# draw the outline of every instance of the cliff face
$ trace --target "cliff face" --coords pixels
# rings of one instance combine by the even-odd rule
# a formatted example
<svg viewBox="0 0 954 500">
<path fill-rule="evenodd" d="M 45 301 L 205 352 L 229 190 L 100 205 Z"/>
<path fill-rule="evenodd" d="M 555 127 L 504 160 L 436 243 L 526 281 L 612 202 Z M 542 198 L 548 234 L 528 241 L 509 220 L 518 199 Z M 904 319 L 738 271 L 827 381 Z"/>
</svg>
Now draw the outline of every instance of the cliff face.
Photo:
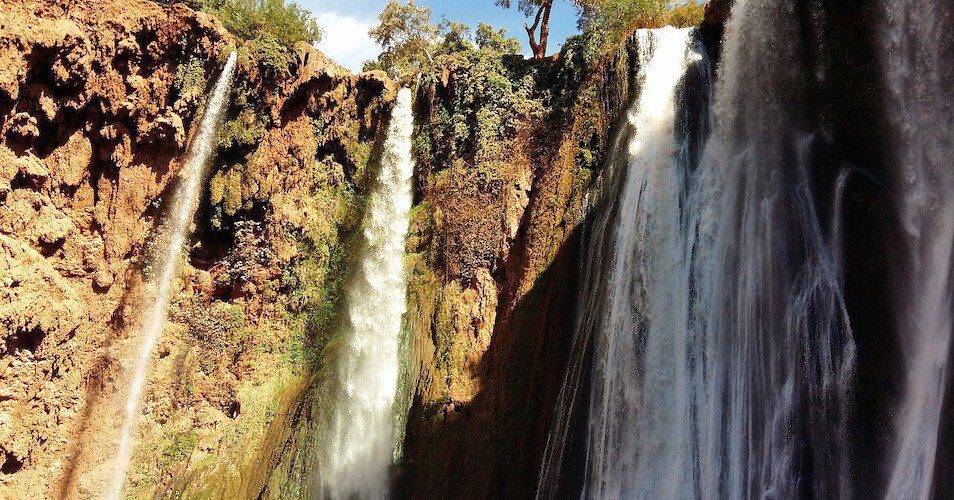
<svg viewBox="0 0 954 500">
<path fill-rule="evenodd" d="M 596 182 L 618 119 L 627 107 L 636 72 L 636 40 L 632 37 L 618 52 L 591 59 L 585 40 L 571 40 L 560 56 L 542 62 L 506 62 L 498 72 L 514 86 L 497 87 L 481 65 L 462 65 L 423 87 L 418 96 L 420 130 L 418 139 L 420 203 L 415 211 L 408 249 L 413 264 L 407 323 L 415 356 L 410 367 L 412 404 L 406 433 L 403 468 L 398 481 L 400 495 L 450 497 L 533 496 L 575 331 L 582 244 L 586 237 L 589 195 L 598 196 Z M 716 0 L 708 4 L 701 38 L 716 52 L 732 1 Z M 480 147 L 489 136 L 497 142 L 494 148 Z M 514 102 L 509 110 L 502 111 L 500 102 Z"/>
<path fill-rule="evenodd" d="M 587 192 L 597 172 L 614 124 L 627 103 L 632 72 L 628 50 L 593 61 L 586 60 L 582 44 L 572 44 L 554 61 L 514 63 L 504 70 L 513 81 L 532 78 L 534 90 L 526 94 L 526 114 L 506 117 L 497 149 L 468 148 L 467 140 L 480 141 L 481 122 L 494 111 L 489 96 L 472 100 L 458 85 L 466 85 L 474 69 L 465 67 L 420 91 L 421 138 L 420 207 L 416 212 L 409 249 L 416 263 L 410 289 L 408 325 L 417 357 L 411 375 L 418 374 L 407 431 L 401 493 L 408 496 L 532 496 L 573 332 L 577 274 Z M 470 115 L 478 137 L 464 140 L 441 130 L 447 116 L 467 122 Z"/>
<path fill-rule="evenodd" d="M 0 496 L 100 495 L 109 473 L 130 360 L 134 357 L 141 329 L 143 274 L 149 272 L 150 236 L 169 208 L 163 201 L 177 173 L 207 93 L 233 41 L 215 19 L 182 6 L 160 7 L 148 1 L 12 1 L 0 4 L 0 262 Z M 287 70 L 273 75 L 246 61 L 241 67 L 207 201 L 196 219 L 197 234 L 170 323 L 155 354 L 130 485 L 136 494 L 181 489 L 185 478 L 198 475 L 201 488 L 215 492 L 262 488 L 253 472 L 235 480 L 241 467 L 259 460 L 267 467 L 274 436 L 267 424 L 283 416 L 309 367 L 334 303 L 349 230 L 360 220 L 367 166 L 394 89 L 381 74 L 354 76 L 340 70 L 308 45 L 299 46 Z"/>
<path fill-rule="evenodd" d="M 77 2 L 68 10 L 56 3 L 14 1 L 3 3 L 0 12 L 0 200 L 0 318 L 2 394 L 0 398 L 0 451 L 3 463 L 0 485 L 7 491 L 50 494 L 53 481 L 68 469 L 67 458 L 78 452 L 73 438 L 88 421 L 90 403 L 114 381 L 117 355 L 114 327 L 121 325 L 130 282 L 135 281 L 137 260 L 156 213 L 155 201 L 165 192 L 176 171 L 198 103 L 179 94 L 173 84 L 177 61 L 185 54 L 196 54 L 211 71 L 226 35 L 216 21 L 183 8 L 161 9 L 150 3 L 134 2 L 134 8 L 99 2 Z"/>
</svg>

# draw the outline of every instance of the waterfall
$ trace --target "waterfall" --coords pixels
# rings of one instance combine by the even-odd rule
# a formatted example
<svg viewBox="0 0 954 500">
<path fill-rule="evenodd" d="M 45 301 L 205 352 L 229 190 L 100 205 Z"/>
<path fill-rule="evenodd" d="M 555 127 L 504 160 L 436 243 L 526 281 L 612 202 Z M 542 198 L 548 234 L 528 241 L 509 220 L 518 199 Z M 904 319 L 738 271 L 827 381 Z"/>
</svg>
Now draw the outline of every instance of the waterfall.
<svg viewBox="0 0 954 500">
<path fill-rule="evenodd" d="M 954 145 L 951 135 L 954 125 L 954 87 L 951 66 L 954 53 L 951 32 L 954 27 L 954 8 L 925 0 L 881 1 L 886 22 L 881 35 L 881 66 L 887 86 L 887 114 L 895 141 L 897 201 L 904 231 L 908 264 L 900 267 L 895 299 L 900 312 L 898 328 L 906 359 L 905 395 L 897 428 L 898 435 L 887 494 L 887 498 L 927 498 L 931 496 L 935 472 L 946 467 L 936 465 L 943 406 L 950 368 L 954 282 Z"/>
<path fill-rule="evenodd" d="M 174 285 L 183 251 L 191 230 L 192 221 L 198 206 L 202 188 L 208 173 L 208 165 L 215 146 L 216 131 L 226 107 L 236 63 L 236 53 L 232 51 L 217 82 L 195 137 L 190 145 L 180 179 L 176 188 L 172 204 L 172 220 L 166 225 L 160 240 L 164 244 L 154 257 L 154 265 L 158 272 L 155 278 L 156 296 L 152 307 L 145 309 L 144 330 L 127 396 L 118 446 L 114 477 L 109 496 L 114 499 L 119 499 L 132 453 L 132 435 L 136 422 L 147 377 L 150 357 L 160 334 L 166 323 L 169 305 L 176 290 Z"/>
<path fill-rule="evenodd" d="M 814 168 L 824 160 L 825 139 L 810 113 L 813 108 L 793 104 L 811 101 L 813 68 L 798 41 L 803 29 L 798 16 L 789 14 L 795 7 L 785 0 L 773 5 L 753 0 L 737 1 L 726 33 L 723 66 L 715 101 L 716 130 L 707 148 L 707 160 L 715 164 L 721 196 L 711 283 L 712 303 L 708 314 L 706 360 L 708 401 L 700 423 L 703 433 L 702 487 L 705 492 L 729 497 L 764 496 L 787 498 L 815 494 L 851 497 L 850 452 L 847 430 L 851 409 L 856 350 L 833 248 L 818 210 L 820 199 L 833 193 L 815 193 Z M 765 64 L 764 54 L 773 54 L 772 62 Z"/>
<path fill-rule="evenodd" d="M 323 492 L 334 498 L 384 498 L 388 495 L 393 445 L 393 412 L 399 377 L 399 336 L 406 305 L 406 278 L 404 270 L 404 249 L 412 200 L 412 179 L 414 165 L 411 148 L 413 121 L 410 89 L 401 89 L 389 126 L 376 188 L 371 195 L 364 225 L 365 244 L 356 275 L 349 285 L 347 296 L 347 322 L 337 368 L 338 382 L 341 386 L 323 444 L 323 459 L 320 472 Z"/>
<path fill-rule="evenodd" d="M 588 248 L 580 320 L 571 371 L 582 370 L 581 352 L 592 349 L 590 380 L 568 375 L 564 399 L 590 385 L 582 493 L 594 497 L 773 497 L 884 495 L 889 498 L 929 498 L 950 490 L 951 433 L 951 337 L 954 326 L 954 174 L 952 40 L 953 6 L 930 0 L 885 1 L 854 11 L 787 0 L 736 0 L 726 32 L 713 109 L 714 127 L 698 162 L 682 154 L 694 131 L 672 126 L 682 107 L 677 66 L 692 58 L 681 55 L 673 32 L 640 33 L 641 94 L 629 116 L 630 135 L 610 157 L 608 201 L 599 206 Z M 554 496 L 552 462 L 563 462 L 565 436 L 572 430 L 561 404 L 541 475 L 541 496 Z M 892 312 L 877 316 L 897 323 L 876 331 L 854 330 L 848 304 L 857 315 L 873 302 Z M 885 121 L 862 129 L 884 137 L 860 137 L 841 130 L 858 120 L 858 109 Z M 875 35 L 869 45 L 838 32 L 847 15 Z M 853 239 L 870 230 L 899 237 L 873 249 Z M 873 76 L 854 67 L 838 68 L 859 54 L 876 57 Z M 903 380 L 885 382 L 871 374 L 896 361 Z M 873 88 L 864 103 L 828 91 Z M 898 399 L 890 393 L 892 384 L 904 386 Z M 866 358 L 859 357 L 859 338 L 866 342 Z M 871 263 L 891 262 L 890 269 L 872 268 Z M 872 262 L 858 258 L 878 253 Z"/>
<path fill-rule="evenodd" d="M 564 497 L 563 489 L 582 490 L 583 497 L 673 497 L 698 492 L 698 402 L 703 396 L 701 364 L 701 314 L 706 298 L 697 285 L 711 242 L 704 237 L 711 232 L 713 196 L 711 173 L 699 167 L 700 145 L 709 134 L 712 70 L 707 53 L 694 30 L 667 28 L 637 31 L 638 98 L 632 103 L 619 137 L 615 139 L 597 188 L 584 265 L 580 316 L 575 335 L 571 366 L 563 385 L 554 429 L 549 437 L 537 495 L 541 498 Z M 583 454 L 583 478 L 565 469 L 573 454 Z M 574 430 L 573 419 L 586 421 L 584 429 Z M 588 411 L 582 410 L 587 398 L 580 393 L 589 385 Z M 586 443 L 574 443 L 577 432 Z"/>
<path fill-rule="evenodd" d="M 865 3 L 735 0 L 723 40 L 718 82 L 712 92 L 704 85 L 691 90 L 694 60 L 706 58 L 683 30 L 638 32 L 639 93 L 594 193 L 600 198 L 588 223 L 579 322 L 541 472 L 538 498 L 553 498 L 580 491 L 585 498 L 781 498 L 826 497 L 947 498 L 954 490 L 954 374 L 951 370 L 954 326 L 954 103 L 954 3 L 935 0 L 908 0 Z M 712 131 L 706 129 L 709 108 L 693 101 L 711 97 Z"/>
<path fill-rule="evenodd" d="M 847 428 L 856 355 L 841 287 L 841 274 L 811 180 L 819 133 L 787 106 L 807 99 L 805 86 L 791 75 L 801 72 L 796 19 L 778 15 L 777 7 L 741 0 L 727 29 L 722 66 L 713 104 L 715 127 L 707 141 L 704 125 L 691 129 L 682 123 L 692 101 L 685 87 L 691 62 L 705 58 L 685 31 L 667 30 L 640 33 L 641 94 L 628 117 L 631 134 L 613 157 L 618 163 L 617 188 L 600 212 L 589 245 L 589 289 L 582 298 L 580 331 L 592 337 L 591 386 L 585 438 L 582 492 L 585 497 L 673 498 L 680 497 L 794 497 L 819 492 L 851 496 Z M 770 52 L 778 59 L 762 65 L 759 57 Z M 705 142 L 701 157 L 691 150 Z"/>
<path fill-rule="evenodd" d="M 692 290 L 694 247 L 700 221 L 695 215 L 703 212 L 695 193 L 709 193 L 693 186 L 701 172 L 696 170 L 689 142 L 691 133 L 678 102 L 689 69 L 706 58 L 690 30 L 666 28 L 658 30 L 640 30 L 637 35 L 641 89 L 627 117 L 630 134 L 614 157 L 620 186 L 612 207 L 595 227 L 591 258 L 597 259 L 595 274 L 587 277 L 598 300 L 584 305 L 584 326 L 593 336 L 592 387 L 589 410 L 583 495 L 590 497 L 672 497 L 697 490 L 694 451 L 698 445 L 694 417 L 701 384 L 698 357 L 699 337 L 693 310 L 697 301 Z"/>
</svg>

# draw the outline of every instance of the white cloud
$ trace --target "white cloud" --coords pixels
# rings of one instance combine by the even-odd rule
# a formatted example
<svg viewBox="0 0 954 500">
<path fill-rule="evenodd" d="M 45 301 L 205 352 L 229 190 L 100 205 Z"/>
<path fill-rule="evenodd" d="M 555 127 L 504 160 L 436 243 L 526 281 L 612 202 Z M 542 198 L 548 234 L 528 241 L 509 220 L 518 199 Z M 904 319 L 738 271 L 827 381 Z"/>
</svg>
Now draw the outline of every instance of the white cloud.
<svg viewBox="0 0 954 500">
<path fill-rule="evenodd" d="M 358 72 L 365 61 L 375 59 L 382 49 L 372 40 L 368 34 L 369 29 L 377 23 L 373 20 L 361 20 L 333 12 L 317 13 L 315 17 L 324 32 L 323 40 L 317 46 L 324 54 L 339 64 L 353 71 Z"/>
</svg>

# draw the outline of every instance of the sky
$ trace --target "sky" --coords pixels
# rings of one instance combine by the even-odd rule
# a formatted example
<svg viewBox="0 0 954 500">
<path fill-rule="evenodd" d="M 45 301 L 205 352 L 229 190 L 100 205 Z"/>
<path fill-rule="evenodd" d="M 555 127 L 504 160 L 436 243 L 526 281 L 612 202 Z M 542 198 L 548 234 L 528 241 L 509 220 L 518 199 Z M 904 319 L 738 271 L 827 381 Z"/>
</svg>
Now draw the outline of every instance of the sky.
<svg viewBox="0 0 954 500">
<path fill-rule="evenodd" d="M 367 35 L 369 29 L 377 24 L 377 18 L 387 0 L 294 0 L 299 5 L 313 12 L 325 34 L 324 39 L 318 46 L 326 55 L 341 65 L 354 71 L 359 71 L 363 62 L 375 58 L 381 49 Z M 522 25 L 527 21 L 522 13 L 514 7 L 506 10 L 495 5 L 494 0 L 416 0 L 418 4 L 432 8 L 432 18 L 436 24 L 444 19 L 462 22 L 476 28 L 479 21 L 507 29 L 509 34 L 522 42 L 526 56 L 530 53 L 526 33 Z M 555 0 L 551 18 L 548 52 L 553 53 L 558 51 L 567 37 L 577 33 L 576 17 L 577 9 L 566 0 Z"/>
</svg>

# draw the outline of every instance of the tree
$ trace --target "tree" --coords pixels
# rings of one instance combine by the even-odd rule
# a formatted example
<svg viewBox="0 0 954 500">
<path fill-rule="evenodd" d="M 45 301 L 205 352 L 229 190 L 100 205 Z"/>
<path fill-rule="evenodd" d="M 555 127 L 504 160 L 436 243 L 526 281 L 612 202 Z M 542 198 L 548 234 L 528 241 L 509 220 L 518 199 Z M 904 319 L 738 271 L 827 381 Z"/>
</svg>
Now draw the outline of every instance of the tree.
<svg viewBox="0 0 954 500">
<path fill-rule="evenodd" d="M 389 0 L 379 17 L 379 25 L 369 30 L 369 35 L 384 48 L 378 62 L 381 67 L 388 69 L 394 69 L 400 72 L 411 71 L 433 67 L 435 46 L 440 29 L 431 23 L 431 11 L 428 7 L 419 6 L 411 0 L 406 4 L 402 4 L 397 0 Z"/>
<path fill-rule="evenodd" d="M 405 5 L 398 0 L 389 0 L 379 17 L 380 23 L 368 32 L 384 49 L 376 61 L 365 62 L 364 70 L 379 69 L 387 71 L 394 76 L 406 76 L 456 66 L 479 52 L 481 56 L 494 57 L 518 53 L 520 49 L 519 41 L 506 36 L 506 31 L 480 22 L 475 34 L 467 24 L 445 20 L 438 25 L 431 23 L 431 10 L 409 0 Z"/>
<path fill-rule="evenodd" d="M 198 9 L 212 13 L 221 21 L 227 30 L 244 41 L 267 39 L 291 50 L 297 42 L 317 43 L 322 40 L 323 33 L 309 11 L 292 2 L 281 0 L 192 0 L 191 4 Z"/>
<path fill-rule="evenodd" d="M 441 52 L 449 53 L 467 50 L 473 47 L 471 40 L 471 32 L 470 27 L 463 23 L 452 21 L 444 21 L 440 28 L 443 39 L 440 49 Z"/>
<path fill-rule="evenodd" d="M 487 23 L 479 22 L 476 34 L 476 43 L 479 49 L 501 54 L 506 55 L 516 54 L 520 52 L 520 44 L 516 39 L 508 37 L 504 28 L 497 29 Z"/>
<path fill-rule="evenodd" d="M 542 58 L 546 56 L 549 33 L 549 23 L 553 4 L 553 0 L 517 0 L 518 9 L 528 17 L 533 15 L 534 21 L 532 25 L 525 23 L 524 26 L 527 32 L 530 46 L 534 58 Z M 504 8 L 511 8 L 512 0 L 495 0 L 496 4 Z"/>
<path fill-rule="evenodd" d="M 595 34 L 610 47 L 628 37 L 636 28 L 656 28 L 668 25 L 680 27 L 698 26 L 702 21 L 704 6 L 695 0 L 572 0 L 580 9 L 579 27 L 590 33 Z"/>
</svg>

